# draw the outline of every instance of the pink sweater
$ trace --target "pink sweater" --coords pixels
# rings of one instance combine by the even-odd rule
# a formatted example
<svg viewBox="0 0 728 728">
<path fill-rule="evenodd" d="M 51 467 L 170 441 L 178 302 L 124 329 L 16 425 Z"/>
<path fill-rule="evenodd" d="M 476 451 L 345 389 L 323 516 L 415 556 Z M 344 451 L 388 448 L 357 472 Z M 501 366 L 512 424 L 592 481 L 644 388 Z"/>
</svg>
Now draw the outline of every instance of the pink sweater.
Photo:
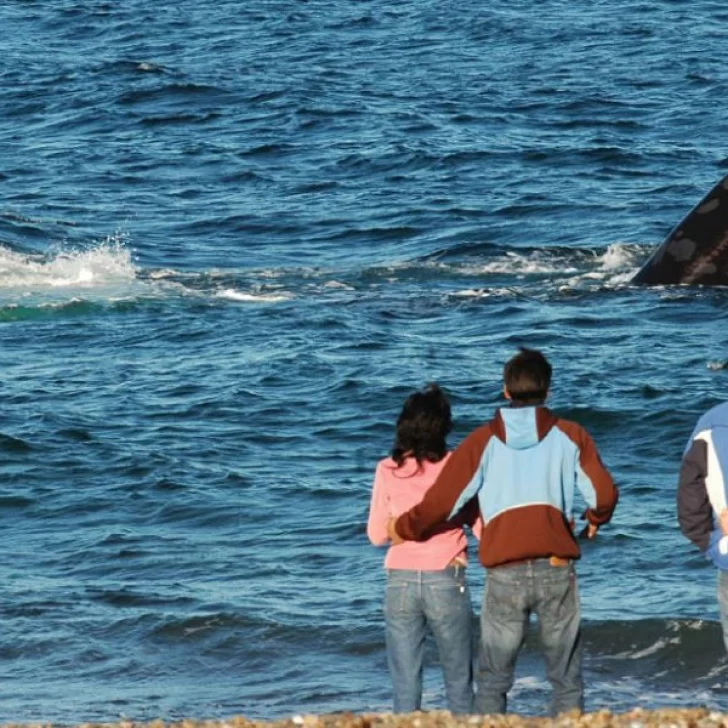
<svg viewBox="0 0 728 728">
<path fill-rule="evenodd" d="M 425 493 L 434 482 L 449 457 L 449 453 L 444 459 L 436 463 L 425 461 L 419 469 L 415 458 L 408 458 L 400 469 L 391 458 L 382 459 L 376 467 L 367 530 L 370 541 L 378 547 L 389 542 L 386 528 L 389 517 L 397 517 L 421 501 Z M 427 570 L 443 570 L 456 558 L 466 562 L 467 538 L 462 526 L 451 526 L 437 532 L 426 541 L 421 542 L 409 541 L 389 548 L 383 565 L 390 569 Z"/>
</svg>

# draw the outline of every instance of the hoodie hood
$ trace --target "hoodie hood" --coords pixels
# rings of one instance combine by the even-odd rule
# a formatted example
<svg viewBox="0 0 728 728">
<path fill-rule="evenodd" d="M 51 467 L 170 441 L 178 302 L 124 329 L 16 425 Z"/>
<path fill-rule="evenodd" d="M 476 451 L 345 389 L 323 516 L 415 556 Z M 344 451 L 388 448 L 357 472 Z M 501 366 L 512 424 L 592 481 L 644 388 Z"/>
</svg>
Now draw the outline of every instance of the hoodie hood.
<svg viewBox="0 0 728 728">
<path fill-rule="evenodd" d="M 549 409 L 543 406 L 536 406 L 514 407 L 500 407 L 496 416 L 495 435 L 510 448 L 520 450 L 531 448 L 543 440 L 555 424 L 556 419 Z"/>
<path fill-rule="evenodd" d="M 688 442 L 685 451 L 689 450 L 696 436 L 707 430 L 714 430 L 720 432 L 720 435 L 715 439 L 721 442 L 726 442 L 728 431 L 728 401 L 714 407 L 703 415 L 698 421 Z"/>
</svg>

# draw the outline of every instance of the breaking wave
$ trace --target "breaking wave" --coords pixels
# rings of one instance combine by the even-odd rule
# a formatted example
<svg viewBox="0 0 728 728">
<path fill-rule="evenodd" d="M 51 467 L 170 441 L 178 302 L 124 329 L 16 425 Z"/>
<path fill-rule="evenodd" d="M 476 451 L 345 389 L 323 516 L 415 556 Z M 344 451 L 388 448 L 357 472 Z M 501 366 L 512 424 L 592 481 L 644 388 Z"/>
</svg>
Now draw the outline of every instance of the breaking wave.
<svg viewBox="0 0 728 728">
<path fill-rule="evenodd" d="M 130 250 L 120 238 L 109 238 L 93 248 L 85 250 L 57 250 L 44 254 L 19 252 L 0 245 L 0 309 L 12 309 L 53 308 L 86 303 L 103 303 L 139 297 L 150 293 L 148 284 L 141 280 Z"/>
<path fill-rule="evenodd" d="M 169 268 L 144 268 L 138 264 L 125 238 L 117 234 L 87 249 L 56 248 L 44 254 L 21 252 L 0 245 L 0 318 L 24 317 L 30 312 L 97 306 L 112 306 L 122 303 L 189 297 L 216 305 L 233 304 L 278 304 L 300 298 L 343 298 L 406 292 L 406 288 L 440 297 L 460 299 L 516 295 L 549 296 L 573 290 L 574 292 L 627 287 L 651 246 L 615 243 L 604 249 L 542 248 L 508 248 L 491 245 L 461 247 L 412 260 L 393 261 L 380 265 L 354 269 L 342 267 L 319 268 L 299 267 L 252 269 L 215 269 L 207 271 L 182 271 Z"/>
</svg>

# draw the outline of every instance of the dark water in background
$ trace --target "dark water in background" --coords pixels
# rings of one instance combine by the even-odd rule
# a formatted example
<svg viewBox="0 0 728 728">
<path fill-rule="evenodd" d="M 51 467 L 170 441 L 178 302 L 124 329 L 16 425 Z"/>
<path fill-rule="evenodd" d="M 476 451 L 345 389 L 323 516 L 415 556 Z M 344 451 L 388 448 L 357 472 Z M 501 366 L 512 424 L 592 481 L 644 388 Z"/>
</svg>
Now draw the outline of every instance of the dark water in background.
<svg viewBox="0 0 728 728">
<path fill-rule="evenodd" d="M 714 574 L 676 531 L 674 492 L 679 454 L 699 412 L 728 393 L 727 374 L 710 366 L 728 359 L 728 294 L 725 290 L 635 289 L 628 281 L 653 247 L 726 171 L 727 11 L 717 2 L 540 2 L 285 0 L 189 2 L 7 0 L 0 5 L 0 344 L 2 356 L 0 450 L 0 720 L 57 722 L 248 715 L 269 718 L 316 711 L 389 709 L 381 610 L 383 553 L 367 544 L 365 522 L 373 465 L 390 447 L 394 417 L 407 392 L 434 379 L 452 391 L 458 441 L 499 403 L 501 366 L 520 344 L 542 347 L 556 364 L 552 407 L 590 428 L 624 493 L 614 521 L 585 552 L 580 568 L 585 625 L 588 710 L 704 704 L 728 710 L 726 665 L 717 621 Z M 526 714 L 543 713 L 549 690 L 535 645 L 521 659 L 511 707 Z M 427 706 L 444 706 L 439 672 L 427 671 Z M 471 569 L 474 600 L 482 598 L 483 572 Z"/>
</svg>

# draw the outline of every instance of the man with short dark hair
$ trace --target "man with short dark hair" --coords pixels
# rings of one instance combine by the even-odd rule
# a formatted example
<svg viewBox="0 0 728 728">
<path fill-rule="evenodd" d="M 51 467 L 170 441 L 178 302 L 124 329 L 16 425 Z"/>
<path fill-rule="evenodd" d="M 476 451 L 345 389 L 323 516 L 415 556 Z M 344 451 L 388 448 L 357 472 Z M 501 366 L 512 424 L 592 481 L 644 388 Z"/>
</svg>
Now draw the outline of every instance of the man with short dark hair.
<svg viewBox="0 0 728 728">
<path fill-rule="evenodd" d="M 574 562 L 581 556 L 574 530 L 573 512 L 575 491 L 579 489 L 587 505 L 583 515 L 587 522 L 586 536 L 593 537 L 599 527 L 609 521 L 618 501 L 618 491 L 590 436 L 579 424 L 559 418 L 543 405 L 550 391 L 552 367 L 541 351 L 523 349 L 504 366 L 504 394 L 510 406 L 499 408 L 492 420 L 473 431 L 456 449 L 421 503 L 388 524 L 391 540 L 425 540 L 432 531 L 476 497 L 484 523 L 479 550 L 480 560 L 488 571 L 481 618 L 481 641 L 476 681 L 475 711 L 484 714 L 506 713 L 507 694 L 513 684 L 516 659 L 524 640 L 531 612 L 537 614 L 549 678 L 553 688 L 551 715 L 584 708 L 581 672 L 580 606 Z"/>
</svg>

